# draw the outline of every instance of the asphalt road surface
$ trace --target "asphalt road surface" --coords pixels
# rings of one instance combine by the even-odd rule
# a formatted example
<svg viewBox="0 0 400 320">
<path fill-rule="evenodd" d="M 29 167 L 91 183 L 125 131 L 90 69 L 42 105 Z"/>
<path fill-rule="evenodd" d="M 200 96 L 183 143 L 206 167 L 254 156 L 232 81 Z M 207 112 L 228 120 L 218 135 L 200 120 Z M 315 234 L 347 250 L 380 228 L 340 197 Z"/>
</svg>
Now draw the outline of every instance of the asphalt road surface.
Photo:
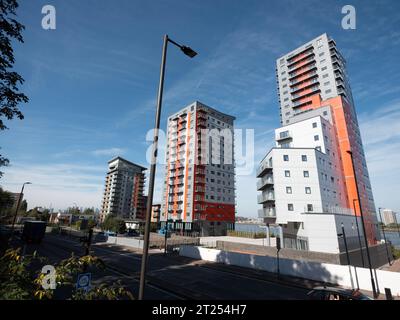
<svg viewBox="0 0 400 320">
<path fill-rule="evenodd" d="M 165 255 L 158 251 L 149 254 L 147 285 L 145 289 L 145 299 L 209 299 L 213 300 L 236 299 L 240 300 L 253 299 L 269 300 L 306 299 L 309 289 L 282 283 L 254 276 L 245 268 L 236 268 L 237 272 L 223 265 L 181 257 L 174 254 Z M 94 283 L 106 282 L 110 283 L 119 280 L 131 290 L 135 297 L 138 293 L 139 275 L 142 253 L 129 248 L 101 243 L 92 244 L 91 252 L 102 259 L 107 264 L 107 269 L 94 275 Z M 72 251 L 77 255 L 83 255 L 84 251 L 82 244 L 75 239 L 64 236 L 47 234 L 40 245 L 27 245 L 25 253 L 31 253 L 36 250 L 40 255 L 48 258 L 48 264 L 55 263 L 63 259 L 70 258 Z"/>
</svg>

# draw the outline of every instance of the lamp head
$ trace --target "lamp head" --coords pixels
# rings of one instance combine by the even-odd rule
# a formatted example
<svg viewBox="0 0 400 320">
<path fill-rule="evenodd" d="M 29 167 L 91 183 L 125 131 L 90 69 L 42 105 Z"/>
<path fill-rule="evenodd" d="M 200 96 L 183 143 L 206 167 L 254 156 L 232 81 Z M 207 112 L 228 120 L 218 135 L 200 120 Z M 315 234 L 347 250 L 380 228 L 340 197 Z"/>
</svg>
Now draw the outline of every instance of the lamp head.
<svg viewBox="0 0 400 320">
<path fill-rule="evenodd" d="M 194 51 L 194 50 L 187 46 L 182 46 L 180 47 L 183 53 L 191 58 L 195 57 L 197 54 L 198 53 Z"/>
</svg>

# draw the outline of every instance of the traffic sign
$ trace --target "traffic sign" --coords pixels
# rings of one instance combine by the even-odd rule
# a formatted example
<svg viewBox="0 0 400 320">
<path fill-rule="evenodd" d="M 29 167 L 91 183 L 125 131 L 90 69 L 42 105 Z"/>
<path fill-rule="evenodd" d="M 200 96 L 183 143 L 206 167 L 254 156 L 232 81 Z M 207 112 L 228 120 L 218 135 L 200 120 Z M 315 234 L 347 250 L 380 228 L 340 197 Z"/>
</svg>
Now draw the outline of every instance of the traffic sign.
<svg viewBox="0 0 400 320">
<path fill-rule="evenodd" d="M 90 289 L 91 279 L 91 273 L 82 273 L 84 274 L 79 274 L 78 276 L 76 285 L 77 289 L 83 289 L 83 290 L 87 291 Z"/>
</svg>

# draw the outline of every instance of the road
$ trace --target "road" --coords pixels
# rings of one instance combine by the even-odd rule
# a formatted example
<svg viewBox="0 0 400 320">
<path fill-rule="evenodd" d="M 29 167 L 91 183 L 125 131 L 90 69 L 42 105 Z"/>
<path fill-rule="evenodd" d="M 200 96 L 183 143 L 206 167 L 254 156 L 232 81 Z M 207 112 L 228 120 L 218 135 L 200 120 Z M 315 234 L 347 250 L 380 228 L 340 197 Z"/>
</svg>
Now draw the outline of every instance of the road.
<svg viewBox="0 0 400 320">
<path fill-rule="evenodd" d="M 253 299 L 270 300 L 307 299 L 306 295 L 309 289 L 281 283 L 263 278 L 258 275 L 254 275 L 248 269 L 240 268 L 233 269 L 223 265 L 181 257 L 174 254 L 165 255 L 158 251 L 154 251 L 149 254 L 148 271 L 148 282 L 145 293 L 145 299 L 208 299 L 215 300 L 236 299 L 240 300 Z M 101 243 L 95 243 L 91 249 L 93 254 L 101 258 L 107 264 L 107 269 L 96 276 L 94 282 L 110 282 L 121 280 L 137 297 L 139 275 L 141 259 L 141 253 L 129 248 Z M 28 245 L 25 253 L 31 253 L 36 250 L 39 254 L 48 258 L 50 264 L 69 257 L 73 251 L 77 255 L 82 255 L 84 251 L 81 244 L 72 238 L 62 236 L 46 234 L 45 238 L 40 245 Z"/>
</svg>

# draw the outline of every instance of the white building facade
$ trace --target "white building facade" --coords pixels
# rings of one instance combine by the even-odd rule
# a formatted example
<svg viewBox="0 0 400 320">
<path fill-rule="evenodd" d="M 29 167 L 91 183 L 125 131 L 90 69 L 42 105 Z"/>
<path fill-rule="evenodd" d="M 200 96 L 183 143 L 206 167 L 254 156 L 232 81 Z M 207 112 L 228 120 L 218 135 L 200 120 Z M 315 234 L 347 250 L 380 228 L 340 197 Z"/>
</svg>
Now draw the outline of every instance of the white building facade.
<svg viewBox="0 0 400 320">
<path fill-rule="evenodd" d="M 258 197 L 258 203 L 263 206 L 259 211 L 259 215 L 266 223 L 280 225 L 284 246 L 289 248 L 334 253 L 343 252 L 342 223 L 350 250 L 359 248 L 359 236 L 364 237 L 360 220 L 361 211 L 365 221 L 366 236 L 369 244 L 377 244 L 380 239 L 373 197 L 353 100 L 346 70 L 346 62 L 337 49 L 335 41 L 324 34 L 277 59 L 276 66 L 280 113 L 282 127 L 275 130 L 276 147 L 271 149 L 261 162 L 257 171 L 257 188 L 261 193 Z M 348 150 L 352 152 L 354 158 L 353 162 Z"/>
</svg>

